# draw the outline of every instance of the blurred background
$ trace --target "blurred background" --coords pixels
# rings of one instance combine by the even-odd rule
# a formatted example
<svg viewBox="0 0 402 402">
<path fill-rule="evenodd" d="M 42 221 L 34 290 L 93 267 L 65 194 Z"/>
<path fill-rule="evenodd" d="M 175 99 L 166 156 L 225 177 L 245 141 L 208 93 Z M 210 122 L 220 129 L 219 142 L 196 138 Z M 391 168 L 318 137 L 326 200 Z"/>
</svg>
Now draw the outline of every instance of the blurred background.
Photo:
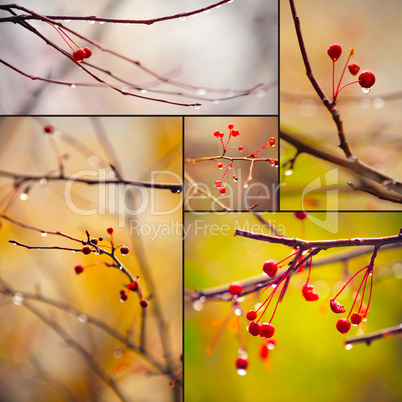
<svg viewBox="0 0 402 402">
<path fill-rule="evenodd" d="M 220 103 L 204 102 L 200 110 L 188 107 L 175 106 L 124 96 L 112 90 L 91 88 L 72 88 L 30 80 L 0 64 L 0 113 L 5 114 L 216 114 L 276 114 L 278 109 L 278 8 L 276 0 L 257 0 L 250 3 L 236 1 L 183 20 L 178 19 L 149 25 L 91 24 L 85 21 L 73 21 L 65 23 L 71 28 L 93 39 L 108 48 L 141 62 L 144 66 L 164 75 L 173 73 L 173 79 L 202 88 L 225 89 L 219 97 L 230 95 L 230 90 L 249 89 L 260 83 L 271 84 L 270 89 L 256 94 Z M 0 50 L 3 60 L 32 75 L 75 82 L 94 82 L 85 73 L 80 71 L 72 62 L 25 29 L 11 23 L 1 23 L 0 28 Z M 187 12 L 209 6 L 214 2 L 207 0 L 195 0 L 190 3 L 182 0 L 163 1 L 159 0 L 139 1 L 116 0 L 88 1 L 34 1 L 22 0 L 17 3 L 40 14 L 59 15 L 93 16 L 126 19 L 148 19 Z M 90 61 L 134 83 L 152 82 L 153 78 L 142 73 L 134 66 L 106 53 L 94 49 Z M 32 25 L 64 49 L 68 48 L 56 31 L 50 25 L 32 20 Z M 174 87 L 167 85 L 163 89 L 175 91 Z M 176 96 L 170 99 L 180 101 L 187 100 Z M 10 15 L 2 11 L 2 16 Z"/>
<path fill-rule="evenodd" d="M 2 219 L 0 233 L 0 279 L 7 282 L 15 292 L 14 297 L 0 294 L 0 400 L 5 401 L 82 401 L 86 400 L 113 401 L 118 399 L 78 353 L 50 328 L 24 307 L 18 292 L 34 292 L 67 304 L 72 310 L 65 311 L 34 300 L 29 302 L 63 329 L 92 355 L 109 376 L 115 380 L 129 400 L 149 400 L 174 401 L 174 393 L 169 386 L 170 377 L 163 374 L 139 354 L 125 349 L 124 344 L 87 321 L 86 317 L 94 317 L 137 344 L 140 340 L 142 320 L 138 296 L 131 293 L 126 302 L 121 303 L 119 291 L 127 284 L 127 277 L 118 271 L 101 264 L 87 268 L 77 276 L 73 267 L 105 260 L 100 256 L 53 250 L 30 250 L 12 245 L 7 241 L 15 240 L 28 245 L 78 247 L 79 243 L 57 236 L 42 237 L 40 233 L 14 225 Z M 23 187 L 12 205 L 6 212 L 8 216 L 25 224 L 48 230 L 58 231 L 86 240 L 86 229 L 93 237 L 106 236 L 106 227 L 113 226 L 115 244 L 125 244 L 130 250 L 128 256 L 119 258 L 134 276 L 139 275 L 145 297 L 150 297 L 146 312 L 145 347 L 157 360 L 166 365 L 162 343 L 169 349 L 172 369 L 175 375 L 181 373 L 182 335 L 182 285 L 181 196 L 168 190 L 142 191 L 136 188 L 120 188 L 113 186 L 91 186 L 75 183 L 68 195 L 66 182 L 43 182 L 33 184 L 25 196 Z M 108 163 L 113 163 L 125 179 L 180 183 L 182 166 L 182 130 L 181 117 L 104 117 L 100 118 L 68 117 L 24 118 L 4 117 L 0 121 L 0 171 L 38 174 L 57 173 L 57 159 L 50 141 L 42 129 L 48 123 L 54 127 L 54 138 L 63 160 L 66 175 L 79 174 L 95 180 L 103 169 L 108 177 L 114 177 Z M 0 176 L 1 212 L 5 208 L 12 192 L 12 179 Z M 73 211 L 68 199 L 70 195 L 75 207 L 87 211 L 94 209 L 95 213 L 87 216 Z M 160 333 L 161 316 L 167 328 L 162 340 Z M 123 207 L 118 209 L 113 207 L 119 199 Z M 76 308 L 83 314 L 73 314 Z"/>
<path fill-rule="evenodd" d="M 361 70 L 372 70 L 377 78 L 369 94 L 364 94 L 360 85 L 354 84 L 342 90 L 337 99 L 337 105 L 343 121 L 344 131 L 353 152 L 360 160 L 400 180 L 402 164 L 401 151 L 401 137 L 402 77 L 398 70 L 402 60 L 402 48 L 395 45 L 395 39 L 402 35 L 400 20 L 401 3 L 390 0 L 379 2 L 374 0 L 349 2 L 345 0 L 335 2 L 323 1 L 295 0 L 295 4 L 300 20 L 305 44 L 313 72 L 324 91 L 331 97 L 332 93 L 332 62 L 326 51 L 332 43 L 339 43 L 344 50 L 336 65 L 336 86 L 351 48 L 355 49 L 354 61 L 361 66 Z M 317 146 L 341 156 L 343 152 L 337 147 L 339 141 L 335 125 L 330 114 L 322 104 L 307 78 L 297 39 L 288 0 L 280 0 L 281 44 L 280 48 L 281 82 L 281 128 L 300 136 Z M 292 175 L 284 176 L 285 168 L 281 172 L 281 182 L 286 183 L 281 189 L 281 209 L 301 209 L 300 194 L 308 183 L 317 177 L 321 177 L 336 166 L 303 153 L 296 161 Z M 358 179 L 350 173 L 339 169 L 340 209 L 367 210 L 400 209 L 400 205 L 380 200 L 370 195 L 353 191 L 346 185 L 347 180 L 359 185 Z M 326 209 L 325 195 L 317 191 L 306 200 L 308 209 Z M 281 145 L 281 163 L 294 155 L 294 148 L 282 140 Z M 344 84 L 356 79 L 346 71 L 343 81 Z"/>
<path fill-rule="evenodd" d="M 338 318 L 329 308 L 329 301 L 348 271 L 351 275 L 368 264 L 372 250 L 367 254 L 351 260 L 345 265 L 340 261 L 312 268 L 310 281 L 321 295 L 319 301 L 308 303 L 304 299 L 300 290 L 307 278 L 307 271 L 293 276 L 283 301 L 279 305 L 272 323 L 276 329 L 274 336 L 276 346 L 263 361 L 260 356 L 261 339 L 252 337 L 246 332 L 247 320 L 240 316 L 241 339 L 248 355 L 249 366 L 244 377 L 238 375 L 235 367 L 239 346 L 236 318 L 229 302 L 209 302 L 192 304 L 188 299 L 185 305 L 185 401 L 216 401 L 220 400 L 251 401 L 257 397 L 261 400 L 286 401 L 337 401 L 341 400 L 366 401 L 399 401 L 402 396 L 400 377 L 401 341 L 397 337 L 373 341 L 371 345 L 355 344 L 351 350 L 345 350 L 344 342 L 347 336 L 366 334 L 397 325 L 401 322 L 402 314 L 400 301 L 402 270 L 400 247 L 393 250 L 380 250 L 375 263 L 373 293 L 368 320 L 357 328 L 353 327 L 346 336 L 339 333 L 334 326 Z M 266 233 L 257 220 L 249 214 L 205 214 L 185 213 L 185 227 L 188 234 L 185 245 L 185 286 L 187 291 L 202 290 L 261 275 L 264 262 L 269 259 L 280 261 L 291 253 L 291 248 L 232 235 L 235 228 Z M 391 236 L 398 233 L 402 224 L 401 213 L 346 213 L 335 214 L 313 213 L 303 222 L 296 219 L 292 213 L 274 213 L 262 215 L 268 223 L 285 236 L 317 240 L 362 237 Z M 362 278 L 358 275 L 357 281 L 346 288 L 338 299 L 348 311 L 352 304 L 352 295 Z M 318 262 L 352 250 L 344 248 L 323 251 L 312 260 Z M 252 294 L 240 302 L 244 311 L 248 311 L 257 300 Z M 322 221 L 332 220 L 332 231 L 317 225 L 310 218 Z M 228 316 L 229 318 L 212 353 L 207 353 Z M 274 310 L 271 305 L 267 312 L 268 320 Z"/>
<path fill-rule="evenodd" d="M 278 169 L 267 162 L 255 162 L 252 173 L 252 180 L 248 182 L 248 187 L 244 189 L 244 183 L 248 179 L 251 161 L 233 161 L 234 171 L 230 171 L 226 194 L 222 197 L 215 185 L 215 180 L 220 180 L 226 169 L 220 170 L 217 166 L 218 162 L 228 165 L 227 161 L 222 160 L 218 161 L 211 160 L 195 163 L 185 163 L 185 172 L 190 180 L 202 184 L 202 188 L 209 190 L 213 196 L 217 198 L 228 208 L 232 210 L 246 210 L 257 203 L 255 210 L 278 210 Z M 225 155 L 236 157 L 245 157 L 261 148 L 273 137 L 278 141 L 278 120 L 277 116 L 252 117 L 240 116 L 218 117 L 197 117 L 185 117 L 185 159 L 217 156 L 222 154 L 222 146 L 220 141 L 212 134 L 217 130 L 224 133 L 223 141 L 226 145 L 229 133 L 228 125 L 232 124 L 241 133 L 236 137 L 232 137 L 228 146 L 236 148 L 243 145 L 243 151 L 239 152 L 238 149 L 229 149 Z M 186 180 L 185 194 L 186 200 L 185 209 L 190 210 L 203 210 L 214 211 L 223 209 L 212 200 L 201 194 L 196 194 L 194 198 L 191 197 L 194 186 L 189 186 L 191 181 Z M 278 159 L 278 148 L 276 144 L 274 147 L 269 146 L 256 154 L 264 157 Z M 237 174 L 238 182 L 233 182 L 233 174 Z"/>
</svg>

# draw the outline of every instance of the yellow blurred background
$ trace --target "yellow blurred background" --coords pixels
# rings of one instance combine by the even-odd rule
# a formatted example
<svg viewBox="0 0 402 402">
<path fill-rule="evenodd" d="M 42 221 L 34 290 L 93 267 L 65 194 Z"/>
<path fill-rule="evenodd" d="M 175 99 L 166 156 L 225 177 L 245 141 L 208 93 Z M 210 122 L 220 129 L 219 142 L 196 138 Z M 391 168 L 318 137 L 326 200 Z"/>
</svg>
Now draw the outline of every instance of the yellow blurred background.
<svg viewBox="0 0 402 402">
<path fill-rule="evenodd" d="M 66 182 L 50 182 L 33 184 L 26 200 L 16 199 L 7 212 L 8 216 L 25 224 L 48 230 L 59 231 L 86 240 L 86 229 L 94 237 L 107 236 L 106 227 L 113 226 L 115 243 L 128 245 L 131 253 L 120 259 L 134 276 L 139 275 L 145 298 L 149 298 L 145 336 L 145 349 L 166 366 L 159 328 L 161 321 L 155 307 L 157 302 L 166 327 L 164 339 L 170 354 L 171 368 L 176 375 L 181 371 L 182 337 L 182 283 L 181 194 L 174 194 L 169 190 L 140 190 L 136 188 L 125 189 L 117 186 L 91 186 L 75 183 L 68 195 Z M 168 378 L 139 355 L 125 349 L 123 344 L 95 326 L 85 322 L 85 316 L 95 317 L 139 345 L 141 331 L 141 310 L 137 295 L 131 294 L 126 302 L 121 303 L 119 291 L 127 284 L 128 278 L 117 270 L 101 264 L 87 268 L 79 276 L 73 271 L 76 264 L 86 265 L 92 262 L 105 261 L 104 257 L 56 250 L 30 250 L 12 245 L 7 241 L 14 240 L 33 246 L 59 246 L 79 248 L 80 244 L 58 236 L 43 236 L 38 232 L 22 228 L 3 220 L 0 232 L 0 277 L 17 292 L 32 292 L 38 287 L 42 295 L 70 305 L 85 314 L 81 317 L 36 301 L 31 301 L 44 315 L 65 329 L 70 336 L 83 346 L 119 385 L 130 400 L 139 397 L 146 401 L 152 394 L 159 401 L 174 401 Z M 177 117 L 104 117 L 100 118 L 68 117 L 39 117 L 35 118 L 3 117 L 0 122 L 0 170 L 25 174 L 57 172 L 57 159 L 49 140 L 42 130 L 45 124 L 54 126 L 54 138 L 63 160 L 66 176 L 84 171 L 87 178 L 96 179 L 103 169 L 108 178 L 113 176 L 108 164 L 113 163 L 125 179 L 177 183 L 181 182 L 182 156 L 182 120 Z M 18 303 L 14 306 L 10 296 L 2 295 L 0 313 L 0 399 L 14 401 L 98 400 L 111 401 L 118 399 L 73 347 L 69 347 L 56 333 Z M 0 200 L 9 199 L 11 179 L 0 177 Z M 96 214 L 88 215 L 74 212 L 68 199 L 70 195 L 74 204 L 85 212 L 94 208 Z M 119 201 L 121 207 L 113 208 Z"/>
</svg>

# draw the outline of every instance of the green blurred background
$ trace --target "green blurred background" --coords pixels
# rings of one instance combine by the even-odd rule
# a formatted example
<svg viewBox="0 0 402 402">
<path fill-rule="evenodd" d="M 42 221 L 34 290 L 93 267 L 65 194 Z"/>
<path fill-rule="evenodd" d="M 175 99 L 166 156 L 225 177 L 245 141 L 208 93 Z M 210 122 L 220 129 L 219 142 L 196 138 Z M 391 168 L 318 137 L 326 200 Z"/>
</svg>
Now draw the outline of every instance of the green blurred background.
<svg viewBox="0 0 402 402">
<path fill-rule="evenodd" d="M 345 350 L 344 343 L 346 336 L 340 334 L 335 327 L 338 317 L 329 310 L 329 298 L 334 295 L 334 285 L 343 279 L 344 267 L 341 261 L 313 268 L 310 281 L 320 293 L 320 301 L 308 303 L 302 298 L 301 290 L 308 273 L 295 274 L 290 283 L 289 289 L 274 318 L 276 346 L 269 354 L 268 362 L 259 358 L 260 339 L 251 337 L 246 331 L 247 321 L 241 317 L 241 329 L 249 361 L 249 367 L 244 377 L 237 375 L 235 366 L 239 345 L 235 329 L 236 321 L 233 314 L 212 354 L 206 353 L 232 306 L 227 302 L 205 302 L 203 311 L 195 311 L 187 299 L 185 311 L 185 400 L 193 402 L 202 401 L 252 401 L 256 399 L 278 401 L 399 401 L 402 396 L 402 385 L 400 381 L 400 365 L 402 350 L 400 339 L 394 338 L 374 341 L 369 348 L 364 344 L 357 344 L 350 350 Z M 286 257 L 291 251 L 288 247 L 266 243 L 241 237 L 233 237 L 234 227 L 261 233 L 261 224 L 250 214 L 220 214 L 198 215 L 185 213 L 185 224 L 188 234 L 185 245 L 185 284 L 187 291 L 215 287 L 260 274 L 265 260 L 272 259 L 278 261 Z M 303 222 L 296 219 L 292 213 L 263 214 L 270 224 L 289 238 L 324 239 L 388 236 L 397 234 L 402 224 L 402 215 L 395 213 L 332 213 L 326 223 L 327 214 L 314 213 L 309 216 L 322 222 L 318 225 L 309 219 Z M 368 320 L 357 328 L 352 327 L 348 336 L 372 332 L 399 324 L 402 318 L 401 299 L 401 248 L 393 250 L 380 251 L 375 263 L 373 296 Z M 368 264 L 371 253 L 349 261 L 348 269 L 351 274 Z M 349 310 L 352 303 L 351 289 L 356 290 L 360 277 L 338 299 Z M 346 249 L 331 249 L 313 258 L 317 262 L 332 255 L 346 252 Z M 248 311 L 256 300 L 249 295 L 242 304 L 244 310 Z M 269 319 L 273 307 L 266 312 Z"/>
</svg>

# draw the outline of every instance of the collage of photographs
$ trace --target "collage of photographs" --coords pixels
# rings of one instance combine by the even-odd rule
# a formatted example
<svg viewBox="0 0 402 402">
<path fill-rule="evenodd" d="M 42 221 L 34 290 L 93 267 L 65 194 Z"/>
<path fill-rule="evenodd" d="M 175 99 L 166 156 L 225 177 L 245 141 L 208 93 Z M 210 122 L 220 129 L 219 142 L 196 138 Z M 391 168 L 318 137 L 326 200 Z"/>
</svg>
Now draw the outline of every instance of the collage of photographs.
<svg viewBox="0 0 402 402">
<path fill-rule="evenodd" d="M 145 1 L 133 0 L 44 1 L 19 0 L 0 4 L 0 402 L 250 402 L 256 400 L 286 402 L 398 402 L 402 400 L 401 366 L 402 348 L 402 113 L 402 76 L 399 71 L 402 49 L 395 39 L 402 37 L 400 1 L 239 0 Z"/>
</svg>

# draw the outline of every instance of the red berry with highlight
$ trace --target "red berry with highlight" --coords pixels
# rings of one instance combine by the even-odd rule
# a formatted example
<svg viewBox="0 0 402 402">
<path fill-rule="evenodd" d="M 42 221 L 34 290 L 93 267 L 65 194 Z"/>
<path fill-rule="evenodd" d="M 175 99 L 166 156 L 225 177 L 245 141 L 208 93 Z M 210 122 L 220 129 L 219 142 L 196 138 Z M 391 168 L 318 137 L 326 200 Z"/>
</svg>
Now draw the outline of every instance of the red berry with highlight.
<svg viewBox="0 0 402 402">
<path fill-rule="evenodd" d="M 342 51 L 342 47 L 339 44 L 335 43 L 336 44 L 332 44 L 328 49 L 327 52 L 329 56 L 334 62 L 338 60 L 341 55 Z"/>
<path fill-rule="evenodd" d="M 143 298 L 140 302 L 140 306 L 143 308 L 147 308 L 148 306 L 148 301 L 144 299 Z"/>
<path fill-rule="evenodd" d="M 357 75 L 360 69 L 360 66 L 358 64 L 354 63 L 349 65 L 348 66 L 349 71 L 353 76 Z"/>
<path fill-rule="evenodd" d="M 232 282 L 230 285 L 228 290 L 231 295 L 235 296 L 240 294 L 243 288 L 242 284 L 239 282 Z"/>
<path fill-rule="evenodd" d="M 224 188 L 220 188 L 220 190 L 219 190 L 222 195 L 226 193 L 226 188 L 222 187 Z"/>
<path fill-rule="evenodd" d="M 83 47 L 82 49 L 85 53 L 85 57 L 83 58 L 89 58 L 92 54 L 92 53 L 91 49 L 87 47 Z"/>
<path fill-rule="evenodd" d="M 215 185 L 218 189 L 219 188 L 222 186 L 222 181 L 221 180 L 217 180 L 215 183 Z"/>
<path fill-rule="evenodd" d="M 47 134 L 52 134 L 54 130 L 52 125 L 45 125 L 43 128 L 44 132 Z"/>
<path fill-rule="evenodd" d="M 122 301 L 126 301 L 128 298 L 127 293 L 126 295 L 125 293 L 121 295 L 120 300 Z"/>
<path fill-rule="evenodd" d="M 129 252 L 129 248 L 125 246 L 122 246 L 120 249 L 121 254 L 124 256 L 126 256 Z"/>
<path fill-rule="evenodd" d="M 229 124 L 228 126 L 228 130 L 229 128 L 230 130 L 234 128 L 234 125 L 233 124 Z"/>
<path fill-rule="evenodd" d="M 251 310 L 247 312 L 246 316 L 247 320 L 252 321 L 254 321 L 257 317 L 257 312 L 253 310 Z"/>
<path fill-rule="evenodd" d="M 264 263 L 263 268 L 263 272 L 267 275 L 271 277 L 274 277 L 276 274 L 278 270 L 278 266 L 275 262 L 274 260 L 268 260 Z"/>
<path fill-rule="evenodd" d="M 223 164 L 222 163 L 218 163 L 218 168 L 221 169 L 223 168 Z"/>
<path fill-rule="evenodd" d="M 75 268 L 74 268 L 77 275 L 83 272 L 84 270 L 83 266 L 81 265 L 76 265 Z"/>
<path fill-rule="evenodd" d="M 248 366 L 248 362 L 247 359 L 242 358 L 238 358 L 236 361 L 236 368 L 239 370 L 246 370 Z"/>
<path fill-rule="evenodd" d="M 375 75 L 371 71 L 367 70 L 361 73 L 358 78 L 360 86 L 364 88 L 369 88 L 373 86 L 375 82 Z"/>
<path fill-rule="evenodd" d="M 91 247 L 89 246 L 84 246 L 81 251 L 83 253 L 81 254 L 87 255 L 91 253 Z"/>
<path fill-rule="evenodd" d="M 265 323 L 263 324 L 261 324 L 260 330 L 260 334 L 261 338 L 270 338 L 274 335 L 275 329 L 271 324 Z"/>
<path fill-rule="evenodd" d="M 231 133 L 233 137 L 235 137 L 239 135 L 240 134 L 238 130 L 232 130 Z"/>
<path fill-rule="evenodd" d="M 258 323 L 254 321 L 249 324 L 248 329 L 249 333 L 253 336 L 258 336 L 260 333 L 261 325 Z"/>
<path fill-rule="evenodd" d="M 72 55 L 73 59 L 77 62 L 81 62 L 86 58 L 86 54 L 84 50 L 83 49 L 79 49 L 75 51 L 74 51 Z"/>
<path fill-rule="evenodd" d="M 114 230 L 113 227 L 108 227 L 107 230 L 106 230 L 109 235 L 112 235 Z"/>
<path fill-rule="evenodd" d="M 362 321 L 363 320 L 363 316 L 361 314 L 357 313 L 353 313 L 351 316 L 351 323 L 355 326 L 359 325 Z"/>
<path fill-rule="evenodd" d="M 220 135 L 220 130 L 219 132 L 218 130 L 214 132 L 214 136 L 217 138 L 218 138 L 222 137 Z"/>
<path fill-rule="evenodd" d="M 337 321 L 336 327 L 339 332 L 343 334 L 347 333 L 350 329 L 351 328 L 351 324 L 347 319 L 343 318 Z"/>
<path fill-rule="evenodd" d="M 276 142 L 275 138 L 273 137 L 272 136 L 269 140 L 269 145 L 271 146 L 275 146 Z"/>
<path fill-rule="evenodd" d="M 243 151 L 244 147 L 243 149 L 243 146 L 239 146 L 238 149 L 240 152 Z"/>
</svg>

